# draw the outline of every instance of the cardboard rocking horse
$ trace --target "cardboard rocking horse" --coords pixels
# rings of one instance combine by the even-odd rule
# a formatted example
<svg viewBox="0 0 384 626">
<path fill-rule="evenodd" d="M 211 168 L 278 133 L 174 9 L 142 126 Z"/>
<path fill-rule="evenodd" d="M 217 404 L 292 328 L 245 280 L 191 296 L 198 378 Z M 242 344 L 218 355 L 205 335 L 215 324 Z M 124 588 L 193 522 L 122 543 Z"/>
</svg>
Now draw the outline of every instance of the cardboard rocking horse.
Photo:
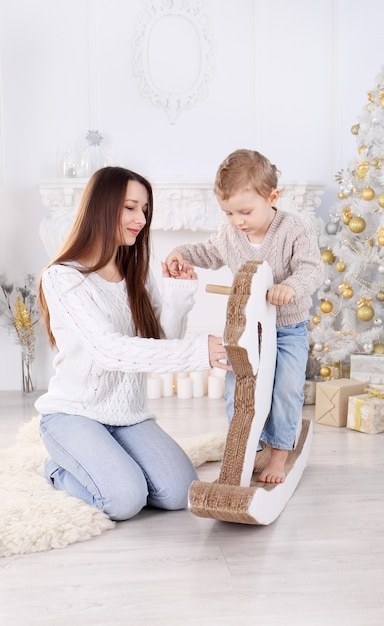
<svg viewBox="0 0 384 626">
<path fill-rule="evenodd" d="M 266 447 L 256 455 L 259 439 L 270 411 L 276 360 L 276 308 L 266 300 L 267 291 L 273 284 L 272 270 L 267 262 L 249 261 L 236 274 L 232 287 L 207 286 L 207 291 L 229 295 L 224 341 L 228 356 L 236 376 L 234 414 L 229 426 L 219 478 L 213 483 L 194 481 L 189 490 L 190 511 L 197 516 L 244 524 L 268 525 L 278 517 L 297 487 L 308 459 L 312 435 L 312 420 L 302 420 L 294 449 L 290 451 L 285 465 L 286 475 L 285 482 L 275 484 L 258 482 L 258 475 L 267 464 L 270 456 L 270 448 Z"/>
</svg>

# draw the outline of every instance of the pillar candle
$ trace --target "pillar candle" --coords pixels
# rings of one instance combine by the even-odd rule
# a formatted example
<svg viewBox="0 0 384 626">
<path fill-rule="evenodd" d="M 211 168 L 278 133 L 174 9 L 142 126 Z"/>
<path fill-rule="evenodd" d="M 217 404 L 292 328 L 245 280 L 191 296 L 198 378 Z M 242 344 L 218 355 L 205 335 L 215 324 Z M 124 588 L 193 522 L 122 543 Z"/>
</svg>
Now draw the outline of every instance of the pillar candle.
<svg viewBox="0 0 384 626">
<path fill-rule="evenodd" d="M 174 392 L 174 377 L 173 373 L 167 373 L 161 375 L 162 389 L 162 396 L 165 397 L 169 397 L 173 396 Z"/>
<path fill-rule="evenodd" d="M 148 399 L 156 399 L 161 398 L 161 381 L 160 377 L 153 375 L 147 377 L 147 395 Z"/>
<path fill-rule="evenodd" d="M 218 399 L 223 397 L 224 391 L 224 381 L 222 377 L 212 375 L 208 377 L 208 397 L 212 399 Z"/>
<path fill-rule="evenodd" d="M 205 375 L 203 371 L 193 372 L 190 374 L 192 381 L 192 393 L 193 397 L 203 397 L 205 394 Z"/>
<path fill-rule="evenodd" d="M 210 375 L 224 379 L 226 375 L 226 370 L 219 368 L 213 367 L 215 368 L 212 368 Z"/>
<path fill-rule="evenodd" d="M 181 399 L 187 399 L 192 398 L 192 379 L 187 375 L 184 376 L 179 374 L 177 378 L 177 397 Z"/>
<path fill-rule="evenodd" d="M 208 379 L 210 375 L 211 370 L 205 370 L 204 373 L 204 389 L 205 395 L 208 395 Z"/>
</svg>

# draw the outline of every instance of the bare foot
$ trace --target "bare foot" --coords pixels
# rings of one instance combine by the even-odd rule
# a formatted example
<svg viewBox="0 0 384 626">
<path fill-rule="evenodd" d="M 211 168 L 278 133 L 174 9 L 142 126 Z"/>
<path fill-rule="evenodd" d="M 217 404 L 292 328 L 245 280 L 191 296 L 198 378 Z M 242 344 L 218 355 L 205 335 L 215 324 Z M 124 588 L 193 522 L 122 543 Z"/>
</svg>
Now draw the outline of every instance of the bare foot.
<svg viewBox="0 0 384 626">
<path fill-rule="evenodd" d="M 282 450 L 273 448 L 271 454 L 269 462 L 265 468 L 263 469 L 258 478 L 258 482 L 273 483 L 284 483 L 286 475 L 285 472 L 285 464 L 288 454 L 288 450 Z"/>
</svg>

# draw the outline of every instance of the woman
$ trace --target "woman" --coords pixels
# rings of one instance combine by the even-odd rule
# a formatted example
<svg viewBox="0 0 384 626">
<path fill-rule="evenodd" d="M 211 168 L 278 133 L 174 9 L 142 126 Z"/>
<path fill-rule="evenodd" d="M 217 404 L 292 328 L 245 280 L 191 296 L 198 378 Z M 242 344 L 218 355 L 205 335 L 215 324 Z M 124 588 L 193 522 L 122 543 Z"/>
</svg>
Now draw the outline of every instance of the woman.
<svg viewBox="0 0 384 626">
<path fill-rule="evenodd" d="M 55 373 L 49 384 L 48 392 L 38 399 L 35 406 L 41 415 L 40 434 L 50 456 L 44 467 L 45 476 L 54 486 L 101 509 L 114 520 L 124 520 L 132 517 L 147 505 L 165 509 L 178 509 L 186 507 L 189 484 L 197 478 L 194 467 L 181 448 L 157 424 L 146 403 L 146 372 L 196 371 L 214 367 L 229 368 L 221 361 L 227 358 L 221 338 L 204 335 L 181 339 L 185 331 L 187 315 L 193 305 L 197 283 L 193 268 L 181 270 L 180 280 L 172 279 L 163 263 L 163 295 L 161 299 L 149 268 L 150 246 L 150 229 L 153 207 L 153 197 L 150 183 L 140 175 L 120 167 L 105 167 L 93 175 L 84 191 L 72 229 L 59 254 L 42 273 L 39 289 L 40 307 L 51 344 L 58 351 L 53 362 Z"/>
</svg>

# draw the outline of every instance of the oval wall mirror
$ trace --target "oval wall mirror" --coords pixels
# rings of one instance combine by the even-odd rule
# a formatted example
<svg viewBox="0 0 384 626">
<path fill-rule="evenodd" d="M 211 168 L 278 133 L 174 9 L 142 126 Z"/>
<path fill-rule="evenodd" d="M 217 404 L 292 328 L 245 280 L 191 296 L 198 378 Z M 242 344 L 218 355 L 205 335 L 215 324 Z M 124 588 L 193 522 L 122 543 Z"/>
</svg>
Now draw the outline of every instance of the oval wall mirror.
<svg viewBox="0 0 384 626">
<path fill-rule="evenodd" d="M 154 106 L 164 109 L 173 125 L 181 111 L 193 107 L 197 100 L 205 98 L 208 93 L 208 84 L 214 74 L 214 63 L 213 59 L 214 45 L 210 20 L 203 10 L 203 3 L 199 0 L 161 0 L 157 2 L 151 0 L 146 2 L 146 8 L 140 13 L 134 45 L 134 55 L 133 59 L 134 71 L 139 79 L 139 88 L 142 95 L 151 99 Z"/>
</svg>

